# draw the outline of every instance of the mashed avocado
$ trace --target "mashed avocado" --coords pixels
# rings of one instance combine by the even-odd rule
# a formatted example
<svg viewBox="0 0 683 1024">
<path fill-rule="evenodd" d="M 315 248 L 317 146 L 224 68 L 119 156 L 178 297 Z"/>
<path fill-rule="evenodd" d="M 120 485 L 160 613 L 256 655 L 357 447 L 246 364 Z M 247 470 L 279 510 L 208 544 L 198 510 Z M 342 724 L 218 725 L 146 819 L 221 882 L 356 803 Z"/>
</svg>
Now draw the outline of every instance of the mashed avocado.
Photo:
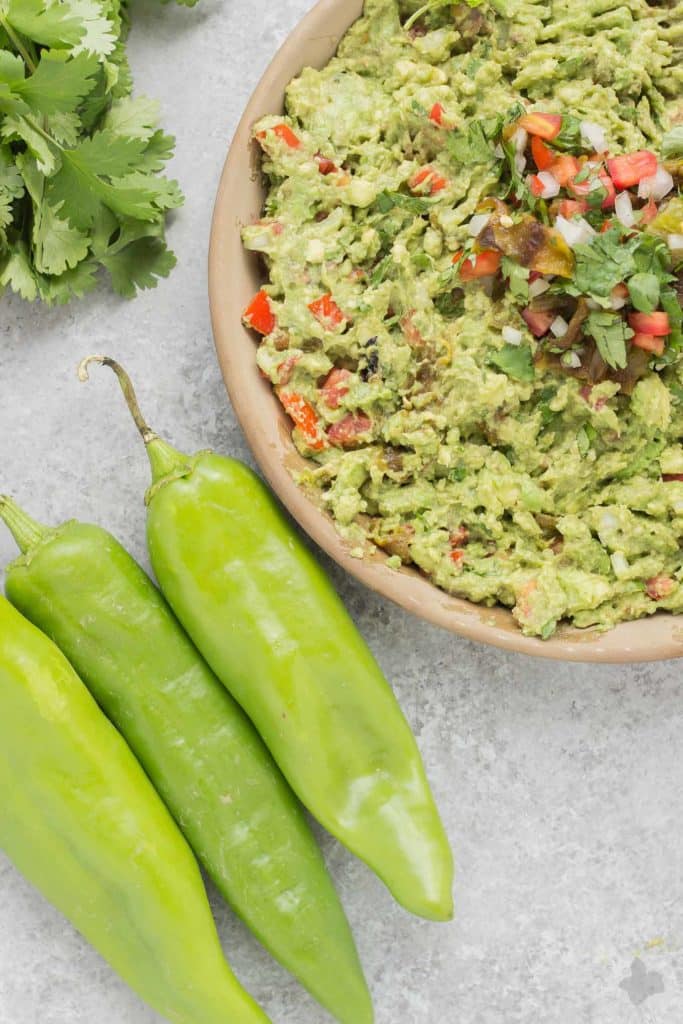
<svg viewBox="0 0 683 1024">
<path fill-rule="evenodd" d="M 254 127 L 270 188 L 262 220 L 242 231 L 246 247 L 264 256 L 270 279 L 245 313 L 245 322 L 263 335 L 256 357 L 294 423 L 293 440 L 310 464 L 300 483 L 318 489 L 343 534 L 359 546 L 369 539 L 389 553 L 391 565 L 414 564 L 443 590 L 482 604 L 510 606 L 524 633 L 548 638 L 561 620 L 602 628 L 663 609 L 683 612 L 683 333 L 681 327 L 683 200 L 678 196 L 683 152 L 683 4 L 640 0 L 494 0 L 451 4 L 367 0 L 364 16 L 351 28 L 334 59 L 321 72 L 308 68 L 287 88 L 286 117 L 267 117 Z"/>
</svg>

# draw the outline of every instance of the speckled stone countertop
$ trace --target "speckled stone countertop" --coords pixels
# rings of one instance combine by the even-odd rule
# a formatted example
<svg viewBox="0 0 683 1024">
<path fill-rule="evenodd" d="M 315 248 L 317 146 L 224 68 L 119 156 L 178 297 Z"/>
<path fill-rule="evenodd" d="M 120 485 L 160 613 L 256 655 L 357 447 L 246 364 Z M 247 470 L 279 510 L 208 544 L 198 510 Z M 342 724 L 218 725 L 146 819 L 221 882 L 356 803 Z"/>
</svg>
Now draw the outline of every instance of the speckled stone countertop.
<svg viewBox="0 0 683 1024">
<path fill-rule="evenodd" d="M 679 1024 L 683 1019 L 683 674 L 681 661 L 628 668 L 545 663 L 470 644 L 407 615 L 328 564 L 336 584 L 388 675 L 416 732 L 457 855 L 456 922 L 446 926 L 414 921 L 394 904 L 376 877 L 327 836 L 323 847 L 355 930 L 381 1024 Z M 74 516 L 107 525 L 144 563 L 142 494 L 147 481 L 146 459 L 111 377 L 97 372 L 87 388 L 76 381 L 75 362 L 95 349 L 120 357 L 135 378 L 149 420 L 182 448 L 212 447 L 251 459 L 226 398 L 212 346 L 206 294 L 206 254 L 213 197 L 227 146 L 246 101 L 275 49 L 311 4 L 308 0 L 204 0 L 192 11 L 150 2 L 138 4 L 130 43 L 137 88 L 163 101 L 163 124 L 179 138 L 173 170 L 188 196 L 169 233 L 180 262 L 169 281 L 129 304 L 104 291 L 66 309 L 45 311 L 6 297 L 0 300 L 0 490 L 10 490 L 35 516 L 51 523 Z M 151 1024 L 158 1020 L 0 854 L 0 1024 Z M 213 898 L 222 937 L 235 971 L 277 1024 L 324 1024 L 327 1016 L 268 957 L 219 900 Z M 0 532 L 0 562 L 14 554 L 8 535 Z"/>
</svg>

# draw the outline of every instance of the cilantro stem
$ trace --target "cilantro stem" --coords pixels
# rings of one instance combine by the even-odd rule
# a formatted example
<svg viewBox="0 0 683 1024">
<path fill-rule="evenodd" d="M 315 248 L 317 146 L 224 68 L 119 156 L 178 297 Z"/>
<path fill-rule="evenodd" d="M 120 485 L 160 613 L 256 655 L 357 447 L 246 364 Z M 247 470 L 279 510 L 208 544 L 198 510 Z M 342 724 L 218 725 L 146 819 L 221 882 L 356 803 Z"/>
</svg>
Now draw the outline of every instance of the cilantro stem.
<svg viewBox="0 0 683 1024">
<path fill-rule="evenodd" d="M 451 2 L 451 0 L 429 0 L 425 4 L 412 14 L 404 24 L 404 30 L 409 31 L 417 21 L 431 10 L 444 6 Z"/>
<path fill-rule="evenodd" d="M 20 36 L 14 30 L 5 17 L 0 11 L 0 23 L 14 47 L 22 57 L 32 74 L 36 71 L 36 64 L 31 55 L 25 46 Z"/>
</svg>

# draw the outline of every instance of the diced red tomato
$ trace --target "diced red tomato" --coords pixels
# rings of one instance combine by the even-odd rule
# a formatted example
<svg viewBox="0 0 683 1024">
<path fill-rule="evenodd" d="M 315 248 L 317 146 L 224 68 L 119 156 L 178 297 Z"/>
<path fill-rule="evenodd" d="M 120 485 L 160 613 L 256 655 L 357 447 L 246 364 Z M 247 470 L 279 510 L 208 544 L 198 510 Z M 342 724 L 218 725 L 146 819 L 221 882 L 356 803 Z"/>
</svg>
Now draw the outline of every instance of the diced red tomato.
<svg viewBox="0 0 683 1024">
<path fill-rule="evenodd" d="M 560 134 L 562 126 L 562 116 L 549 113 L 532 112 L 523 116 L 517 121 L 517 126 L 524 129 L 531 135 L 537 136 L 546 141 L 551 141 Z"/>
<path fill-rule="evenodd" d="M 498 250 L 488 249 L 475 254 L 474 258 L 470 257 L 462 261 L 459 268 L 459 273 L 462 281 L 466 282 L 494 274 L 500 269 L 502 259 L 502 255 Z M 462 254 L 457 255 L 453 262 L 457 262 Z"/>
<path fill-rule="evenodd" d="M 531 193 L 536 197 L 541 197 L 545 190 L 545 186 L 541 179 L 536 175 L 529 175 L 528 182 Z"/>
<path fill-rule="evenodd" d="M 576 157 L 566 154 L 562 154 L 556 158 L 548 169 L 553 175 L 562 187 L 566 187 L 571 179 L 575 177 L 580 171 L 580 166 Z"/>
<path fill-rule="evenodd" d="M 349 413 L 341 420 L 333 425 L 328 429 L 327 436 L 330 442 L 334 445 L 345 447 L 354 445 L 360 436 L 368 433 L 372 427 L 372 421 L 366 415 Z"/>
<path fill-rule="evenodd" d="M 658 164 L 656 155 L 652 152 L 647 150 L 641 150 L 630 154 L 615 157 L 607 161 L 608 170 L 615 185 L 619 190 L 630 188 L 638 184 L 644 178 L 652 176 L 656 173 Z"/>
<path fill-rule="evenodd" d="M 647 594 L 652 600 L 657 601 L 662 600 L 670 596 L 673 592 L 675 588 L 675 583 L 669 576 L 658 576 L 650 578 L 646 581 L 645 588 Z"/>
<path fill-rule="evenodd" d="M 320 173 L 326 176 L 338 171 L 337 165 L 330 159 L 320 153 L 316 153 L 315 159 L 318 164 Z"/>
<path fill-rule="evenodd" d="M 457 566 L 461 565 L 464 561 L 465 557 L 465 552 L 461 549 L 455 548 L 450 551 L 450 558 L 453 563 Z"/>
<path fill-rule="evenodd" d="M 271 307 L 269 298 L 265 291 L 261 290 L 256 295 L 243 314 L 243 320 L 245 324 L 263 335 L 269 335 L 274 329 L 277 322 Z"/>
<path fill-rule="evenodd" d="M 547 311 L 532 310 L 529 306 L 521 311 L 522 316 L 535 337 L 543 337 L 549 330 L 551 325 L 555 319 L 555 313 Z"/>
<path fill-rule="evenodd" d="M 612 208 L 616 197 L 616 189 L 614 183 L 608 174 L 601 169 L 598 174 L 598 180 L 607 193 L 601 204 L 601 209 L 606 210 Z M 575 197 L 579 197 L 589 196 L 594 188 L 594 177 L 585 181 L 577 182 L 571 178 L 567 185 L 569 190 Z"/>
<path fill-rule="evenodd" d="M 664 482 L 683 482 L 683 473 L 679 473 L 675 474 L 663 474 L 663 478 Z"/>
<path fill-rule="evenodd" d="M 429 195 L 433 195 L 441 191 L 449 185 L 448 180 L 437 172 L 434 168 L 427 166 L 414 174 L 409 180 L 408 184 L 412 191 L 420 190 L 427 191 Z"/>
<path fill-rule="evenodd" d="M 589 207 L 587 201 L 580 199 L 564 199 L 559 203 L 558 210 L 558 214 L 562 216 L 566 219 L 570 219 L 574 216 L 578 215 L 582 215 L 588 211 Z"/>
<path fill-rule="evenodd" d="M 279 384 L 282 386 L 288 384 L 292 376 L 294 368 L 301 358 L 299 355 L 291 355 L 281 363 L 277 368 Z"/>
<path fill-rule="evenodd" d="M 331 293 L 327 293 L 307 306 L 316 319 L 327 329 L 333 329 L 345 322 L 346 318 L 341 310 L 332 297 Z"/>
<path fill-rule="evenodd" d="M 273 128 L 274 133 L 289 147 L 295 149 L 300 148 L 302 144 L 301 141 L 291 128 L 286 124 L 282 123 L 277 125 Z"/>
<path fill-rule="evenodd" d="M 659 211 L 655 200 L 650 196 L 646 205 L 641 209 L 639 225 L 647 225 L 657 216 Z"/>
<path fill-rule="evenodd" d="M 557 157 L 557 153 L 547 146 L 543 140 L 539 135 L 532 135 L 531 142 L 531 153 L 536 166 L 539 171 L 548 170 L 555 161 Z"/>
<path fill-rule="evenodd" d="M 640 333 L 636 333 L 631 339 L 632 345 L 636 347 L 659 355 L 663 354 L 665 346 L 664 338 L 655 336 L 650 334 Z"/>
<path fill-rule="evenodd" d="M 630 313 L 628 318 L 630 327 L 638 334 L 640 333 L 658 336 L 665 336 L 669 334 L 671 329 L 668 314 L 663 311 L 656 311 L 651 313 L 636 312 Z"/>
<path fill-rule="evenodd" d="M 352 376 L 349 370 L 335 367 L 331 370 L 320 389 L 322 394 L 323 400 L 327 406 L 333 409 L 338 408 L 340 401 L 349 392 L 349 387 L 346 381 Z"/>
<path fill-rule="evenodd" d="M 443 105 L 440 103 L 436 102 L 433 106 L 429 114 L 429 119 L 435 124 L 439 126 L 443 126 L 443 116 L 445 112 Z"/>
<path fill-rule="evenodd" d="M 304 436 L 309 447 L 315 450 L 320 450 L 326 447 L 327 443 L 320 426 L 320 422 L 317 414 L 309 402 L 302 395 L 291 392 L 287 393 L 279 391 L 278 396 L 287 413 Z"/>
<path fill-rule="evenodd" d="M 600 228 L 600 233 L 604 234 L 605 233 L 615 226 L 615 219 L 610 218 L 605 220 Z"/>
</svg>

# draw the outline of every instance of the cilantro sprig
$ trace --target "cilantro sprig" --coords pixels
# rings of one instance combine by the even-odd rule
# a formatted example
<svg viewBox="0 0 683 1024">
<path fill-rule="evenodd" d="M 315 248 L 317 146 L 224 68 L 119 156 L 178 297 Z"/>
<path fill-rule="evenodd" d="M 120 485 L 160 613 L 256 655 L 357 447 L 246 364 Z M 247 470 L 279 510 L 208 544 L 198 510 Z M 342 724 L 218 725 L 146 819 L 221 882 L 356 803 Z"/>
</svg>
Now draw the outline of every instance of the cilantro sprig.
<svg viewBox="0 0 683 1024">
<path fill-rule="evenodd" d="M 166 213 L 184 201 L 178 185 L 160 174 L 173 151 L 174 139 L 158 129 L 158 106 L 147 98 L 131 98 L 132 83 L 124 46 L 127 24 L 119 4 L 109 0 L 0 0 L 0 289 L 8 287 L 26 299 L 62 304 L 96 286 L 100 269 L 105 268 L 116 292 L 129 298 L 140 288 L 153 287 L 176 263 L 164 240 Z"/>
</svg>

